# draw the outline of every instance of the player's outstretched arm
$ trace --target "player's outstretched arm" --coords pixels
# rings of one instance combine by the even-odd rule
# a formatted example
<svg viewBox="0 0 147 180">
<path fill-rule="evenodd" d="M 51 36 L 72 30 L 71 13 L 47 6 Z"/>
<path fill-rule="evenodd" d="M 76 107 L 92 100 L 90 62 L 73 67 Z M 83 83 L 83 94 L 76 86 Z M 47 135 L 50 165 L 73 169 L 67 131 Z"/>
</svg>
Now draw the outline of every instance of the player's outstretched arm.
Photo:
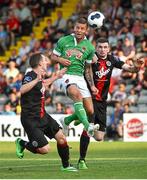
<svg viewBox="0 0 147 180">
<path fill-rule="evenodd" d="M 53 62 L 61 64 L 64 66 L 68 66 L 71 65 L 71 61 L 62 57 L 58 56 L 53 53 L 52 53 L 50 57 Z"/>
<path fill-rule="evenodd" d="M 41 75 L 39 74 L 36 79 L 33 80 L 29 82 L 27 82 L 21 86 L 20 91 L 21 94 L 24 94 L 30 91 L 41 79 Z"/>
<path fill-rule="evenodd" d="M 129 65 L 125 63 L 122 67 L 122 69 L 123 69 L 130 72 L 134 73 L 138 72 L 143 65 L 144 63 L 144 59 L 142 58 L 138 59 L 134 62 L 134 64 L 133 65 Z"/>
<path fill-rule="evenodd" d="M 58 72 L 52 73 L 52 76 L 50 78 L 43 80 L 43 82 L 45 86 L 46 89 L 48 89 L 51 84 L 56 80 L 60 78 L 62 78 L 62 76 L 66 73 L 67 69 L 68 68 L 63 68 L 63 69 L 56 71 Z"/>
</svg>

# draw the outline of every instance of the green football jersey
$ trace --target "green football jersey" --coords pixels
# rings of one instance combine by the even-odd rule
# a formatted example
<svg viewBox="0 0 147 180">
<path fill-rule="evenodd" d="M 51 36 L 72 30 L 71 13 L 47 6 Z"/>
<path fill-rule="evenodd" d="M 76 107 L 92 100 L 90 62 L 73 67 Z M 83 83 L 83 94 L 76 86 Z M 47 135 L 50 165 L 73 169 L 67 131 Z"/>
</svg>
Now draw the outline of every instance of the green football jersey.
<svg viewBox="0 0 147 180">
<path fill-rule="evenodd" d="M 95 51 L 94 47 L 89 40 L 86 39 L 86 38 L 79 43 L 77 44 L 76 38 L 75 38 L 73 34 L 69 35 L 64 37 L 62 37 L 58 40 L 57 45 L 54 50 L 53 53 L 55 53 L 55 54 L 71 61 L 71 65 L 69 66 L 68 67 L 66 74 L 76 75 L 83 76 L 85 66 L 85 62 L 90 63 L 91 63 L 92 59 L 94 55 Z M 60 65 L 61 68 L 64 68 L 62 67 L 64 66 Z"/>
</svg>

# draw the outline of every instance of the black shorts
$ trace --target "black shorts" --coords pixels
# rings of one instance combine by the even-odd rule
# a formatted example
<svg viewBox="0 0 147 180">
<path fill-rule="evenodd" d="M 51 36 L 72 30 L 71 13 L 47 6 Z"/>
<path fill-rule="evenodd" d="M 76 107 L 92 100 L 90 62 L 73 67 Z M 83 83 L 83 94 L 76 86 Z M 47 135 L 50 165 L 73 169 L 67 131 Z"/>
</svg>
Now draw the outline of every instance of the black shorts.
<svg viewBox="0 0 147 180">
<path fill-rule="evenodd" d="M 97 122 L 100 126 L 99 130 L 105 132 L 106 128 L 106 113 L 107 105 L 106 101 L 101 101 L 93 100 L 94 109 L 95 119 L 95 124 L 97 124 Z"/>
<path fill-rule="evenodd" d="M 48 144 L 48 142 L 45 136 L 46 136 L 51 139 L 55 137 L 55 135 L 61 128 L 57 122 L 51 116 L 46 113 L 44 117 L 40 119 L 41 118 L 29 118 L 25 116 L 21 116 L 21 121 L 25 131 L 26 131 L 29 141 L 33 144 L 31 145 L 35 146 L 37 148 L 42 147 Z"/>
</svg>

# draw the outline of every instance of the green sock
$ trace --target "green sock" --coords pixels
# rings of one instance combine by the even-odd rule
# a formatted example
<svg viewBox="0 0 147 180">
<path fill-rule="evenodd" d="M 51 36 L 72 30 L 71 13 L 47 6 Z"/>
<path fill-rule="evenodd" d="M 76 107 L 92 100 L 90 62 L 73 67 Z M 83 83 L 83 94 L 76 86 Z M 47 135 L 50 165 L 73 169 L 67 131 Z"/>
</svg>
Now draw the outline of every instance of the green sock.
<svg viewBox="0 0 147 180">
<path fill-rule="evenodd" d="M 81 102 L 77 102 L 73 104 L 75 105 L 74 106 L 75 112 L 78 118 L 82 123 L 83 124 L 85 129 L 88 130 L 89 124 L 87 115 L 85 110 L 83 106 L 83 103 Z"/>
<path fill-rule="evenodd" d="M 82 122 L 78 119 L 74 121 L 74 126 L 77 126 Z"/>
<path fill-rule="evenodd" d="M 77 115 L 76 114 L 76 113 L 73 114 L 64 118 L 64 121 L 66 125 L 68 125 L 73 121 L 78 119 Z"/>
</svg>

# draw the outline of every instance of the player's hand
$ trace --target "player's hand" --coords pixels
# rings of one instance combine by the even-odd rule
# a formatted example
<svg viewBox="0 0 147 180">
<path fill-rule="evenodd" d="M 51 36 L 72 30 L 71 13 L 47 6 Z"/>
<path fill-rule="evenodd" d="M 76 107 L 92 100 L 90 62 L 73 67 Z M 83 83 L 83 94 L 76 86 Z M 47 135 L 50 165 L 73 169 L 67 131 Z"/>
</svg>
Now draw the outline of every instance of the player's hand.
<svg viewBox="0 0 147 180">
<path fill-rule="evenodd" d="M 58 78 L 62 78 L 62 76 L 66 73 L 67 69 L 68 68 L 63 68 L 63 69 L 56 71 L 55 75 L 57 79 Z"/>
<path fill-rule="evenodd" d="M 56 80 L 60 78 L 62 78 L 62 77 L 65 73 L 67 70 L 67 68 L 63 68 L 63 69 L 57 71 L 53 73 L 52 72 L 52 76 L 50 78 L 46 79 L 43 81 L 46 88 L 47 88 Z"/>
<path fill-rule="evenodd" d="M 37 76 L 37 81 L 41 81 L 42 79 L 42 73 L 38 73 Z"/>
<path fill-rule="evenodd" d="M 94 85 L 90 87 L 92 88 L 91 89 L 92 95 L 97 95 L 98 91 L 98 90 Z"/>
<path fill-rule="evenodd" d="M 135 64 L 135 67 L 140 68 L 143 66 L 144 62 L 144 58 L 140 58 L 139 60 L 138 58 L 134 64 Z"/>
<path fill-rule="evenodd" d="M 60 64 L 62 64 L 64 66 L 70 66 L 71 65 L 71 61 L 67 59 L 63 58 L 60 57 Z"/>
</svg>

